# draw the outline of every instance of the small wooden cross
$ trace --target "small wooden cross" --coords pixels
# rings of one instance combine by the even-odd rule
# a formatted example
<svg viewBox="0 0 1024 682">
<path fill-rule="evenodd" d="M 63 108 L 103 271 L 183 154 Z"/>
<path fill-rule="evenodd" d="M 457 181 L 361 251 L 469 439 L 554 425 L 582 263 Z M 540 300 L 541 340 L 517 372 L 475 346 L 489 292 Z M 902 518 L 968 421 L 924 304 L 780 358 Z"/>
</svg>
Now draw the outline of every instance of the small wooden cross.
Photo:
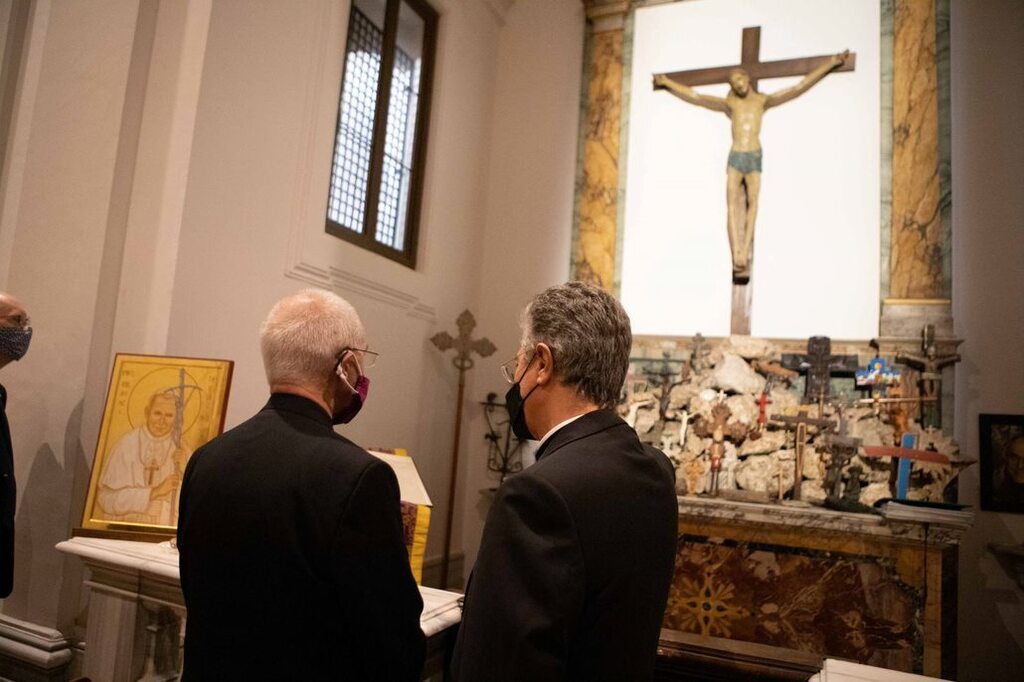
<svg viewBox="0 0 1024 682">
<path fill-rule="evenodd" d="M 826 475 L 827 495 L 834 498 L 839 498 L 841 490 L 841 477 L 842 469 L 856 453 L 863 439 L 853 437 L 848 434 L 848 420 L 845 415 L 845 406 L 840 402 L 836 407 L 839 419 L 838 433 L 827 434 L 824 439 L 831 456 Z"/>
<path fill-rule="evenodd" d="M 895 489 L 894 494 L 897 499 L 906 499 L 912 465 L 913 460 L 924 461 L 946 465 L 950 462 L 949 457 L 936 451 L 916 449 L 917 441 L 917 434 L 911 433 L 902 434 L 900 447 L 878 446 L 863 446 L 863 454 L 868 457 L 891 457 L 894 465 L 895 473 Z"/>
<path fill-rule="evenodd" d="M 749 74 L 751 87 L 756 90 L 759 79 L 764 79 L 806 75 L 833 56 L 828 55 L 798 58 L 765 62 L 761 62 L 759 56 L 761 26 L 743 28 L 742 35 L 741 58 L 739 63 L 732 65 L 672 72 L 663 75 L 681 84 L 692 86 L 727 83 L 731 72 L 738 68 L 743 68 Z M 851 53 L 846 62 L 835 70 L 836 72 L 855 71 L 855 54 Z"/>
<path fill-rule="evenodd" d="M 689 376 L 690 368 L 683 360 L 671 358 L 670 353 L 665 351 L 658 367 L 647 364 L 641 370 L 649 385 L 659 390 L 659 416 L 663 426 L 666 419 L 672 389 L 684 383 Z M 642 359 L 643 362 L 650 363 L 650 360 Z M 678 364 L 678 369 L 672 366 Z"/>
<path fill-rule="evenodd" d="M 856 355 L 831 355 L 831 340 L 824 335 L 809 338 L 806 354 L 784 354 L 782 358 L 782 366 L 788 369 L 806 373 L 806 383 L 802 402 L 806 403 L 819 402 L 819 417 L 822 417 L 822 403 L 830 396 L 830 382 L 833 374 L 851 375 L 858 369 L 858 360 Z"/>
<path fill-rule="evenodd" d="M 705 339 L 699 331 L 692 339 L 691 347 L 690 366 L 694 372 L 700 372 L 708 368 L 710 364 L 708 358 L 710 351 Z"/>
<path fill-rule="evenodd" d="M 796 416 L 773 416 L 771 422 L 782 426 L 788 431 L 795 430 L 794 442 L 795 456 L 795 474 L 792 500 L 801 500 L 801 486 L 803 467 L 803 455 L 807 440 L 807 426 L 814 426 L 824 429 L 833 427 L 833 422 L 827 419 L 811 418 L 805 410 L 800 410 Z"/>
</svg>

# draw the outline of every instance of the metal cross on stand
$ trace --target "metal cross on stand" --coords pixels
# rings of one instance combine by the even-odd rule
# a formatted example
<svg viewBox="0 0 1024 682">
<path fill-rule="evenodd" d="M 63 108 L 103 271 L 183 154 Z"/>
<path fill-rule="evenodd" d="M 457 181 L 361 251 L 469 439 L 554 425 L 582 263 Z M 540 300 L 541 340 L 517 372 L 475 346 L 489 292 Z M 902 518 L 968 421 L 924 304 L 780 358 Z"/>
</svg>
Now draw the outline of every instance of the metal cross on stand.
<svg viewBox="0 0 1024 682">
<path fill-rule="evenodd" d="M 856 355 L 831 355 L 831 339 L 825 335 L 808 338 L 807 354 L 783 354 L 782 364 L 784 368 L 806 373 L 806 379 L 803 403 L 817 402 L 819 406 L 818 418 L 823 417 L 824 402 L 830 397 L 830 382 L 833 374 L 840 374 L 850 376 L 858 369 L 858 360 Z"/>
<path fill-rule="evenodd" d="M 462 410 L 465 381 L 465 372 L 473 367 L 475 363 L 471 356 L 474 352 L 481 357 L 488 357 L 496 351 L 494 344 L 487 338 L 472 339 L 471 334 L 476 325 L 475 317 L 468 310 L 464 310 L 457 319 L 458 337 L 453 337 L 445 331 L 435 334 L 430 340 L 442 352 L 451 349 L 455 350 L 457 355 L 451 360 L 459 372 L 455 425 L 447 512 L 441 572 L 441 589 L 447 588 L 448 571 L 451 543 L 451 532 L 453 520 L 458 467 L 458 454 L 461 430 Z"/>
<path fill-rule="evenodd" d="M 794 484 L 792 500 L 800 500 L 802 496 L 801 487 L 804 449 L 807 442 L 807 426 L 815 426 L 821 429 L 831 429 L 834 425 L 830 419 L 811 418 L 805 410 L 800 410 L 796 416 L 772 416 L 771 422 L 782 426 L 788 431 L 795 431 L 794 441 L 795 459 L 795 469 Z M 780 500 L 781 498 L 781 486 L 780 488 Z"/>
</svg>

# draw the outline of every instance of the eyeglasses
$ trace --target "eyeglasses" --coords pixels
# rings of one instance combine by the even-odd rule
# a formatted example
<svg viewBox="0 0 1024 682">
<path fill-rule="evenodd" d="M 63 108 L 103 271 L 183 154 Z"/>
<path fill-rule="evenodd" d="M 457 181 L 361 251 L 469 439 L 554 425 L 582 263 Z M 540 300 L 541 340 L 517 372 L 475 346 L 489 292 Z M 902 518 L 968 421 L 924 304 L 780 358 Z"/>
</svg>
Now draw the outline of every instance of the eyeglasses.
<svg viewBox="0 0 1024 682">
<path fill-rule="evenodd" d="M 349 348 L 345 348 L 338 354 L 338 364 L 343 359 L 346 352 L 354 352 L 362 354 L 362 359 L 361 366 L 364 371 L 374 367 L 379 357 L 379 353 L 367 349 Z"/>
<path fill-rule="evenodd" d="M 518 363 L 519 355 L 518 355 L 500 366 L 501 373 L 503 377 L 509 384 L 513 384 L 516 382 L 515 371 Z M 530 359 L 532 361 L 532 353 Z"/>
</svg>

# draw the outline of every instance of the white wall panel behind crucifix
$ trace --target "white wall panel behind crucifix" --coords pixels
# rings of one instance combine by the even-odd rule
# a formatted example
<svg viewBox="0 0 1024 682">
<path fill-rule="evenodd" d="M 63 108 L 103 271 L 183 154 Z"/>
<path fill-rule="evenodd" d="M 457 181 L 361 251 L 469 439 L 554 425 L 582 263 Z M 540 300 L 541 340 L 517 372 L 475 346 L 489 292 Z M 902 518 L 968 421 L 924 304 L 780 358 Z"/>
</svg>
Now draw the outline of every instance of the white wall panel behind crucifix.
<svg viewBox="0 0 1024 682">
<path fill-rule="evenodd" d="M 757 336 L 795 338 L 824 334 L 838 338 L 870 338 L 878 334 L 880 235 L 880 8 L 877 1 L 821 2 L 817 0 L 697 0 L 638 9 L 634 16 L 626 148 L 625 203 L 620 295 L 633 321 L 634 333 L 658 335 L 729 334 L 733 266 L 727 229 L 726 164 L 732 142 L 730 120 L 723 112 L 707 110 L 652 87 L 652 75 L 739 64 L 743 28 L 760 27 L 760 62 L 835 54 L 847 48 L 857 54 L 854 71 L 833 72 L 797 98 L 765 112 L 760 134 L 763 168 L 753 250 L 751 333 Z M 760 79 L 757 90 L 768 95 L 801 82 L 801 76 Z M 697 86 L 698 93 L 725 98 L 728 84 Z"/>
</svg>

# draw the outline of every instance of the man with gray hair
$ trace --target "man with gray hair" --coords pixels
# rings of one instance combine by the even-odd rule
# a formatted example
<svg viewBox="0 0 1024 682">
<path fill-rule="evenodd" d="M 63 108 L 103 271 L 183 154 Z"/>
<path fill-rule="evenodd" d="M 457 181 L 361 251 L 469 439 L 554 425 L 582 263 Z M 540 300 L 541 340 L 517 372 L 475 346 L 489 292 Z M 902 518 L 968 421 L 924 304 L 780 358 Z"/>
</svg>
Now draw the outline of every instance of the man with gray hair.
<svg viewBox="0 0 1024 682">
<path fill-rule="evenodd" d="M 349 422 L 367 400 L 369 381 L 365 374 L 377 355 L 368 350 L 363 326 L 351 305 L 332 293 L 309 289 L 283 299 L 272 308 L 261 329 L 261 346 L 271 398 L 257 415 L 199 448 L 186 465 L 180 497 L 178 535 L 182 587 L 187 611 L 183 680 L 290 679 L 416 680 L 424 662 L 424 639 L 419 623 L 423 603 L 411 572 L 404 540 L 397 479 L 389 466 L 334 431 L 332 425 Z"/>
<path fill-rule="evenodd" d="M 572 282 L 542 291 L 524 310 L 522 339 L 516 356 L 501 368 L 511 387 L 505 397 L 514 431 L 520 439 L 540 439 L 536 464 L 503 482 L 489 511 L 477 560 L 467 587 L 463 616 L 451 668 L 457 681 L 640 680 L 652 678 L 660 629 L 674 565 L 677 517 L 673 467 L 663 453 L 640 443 L 636 433 L 614 412 L 627 372 L 632 340 L 628 316 L 612 296 L 590 285 Z"/>
</svg>

